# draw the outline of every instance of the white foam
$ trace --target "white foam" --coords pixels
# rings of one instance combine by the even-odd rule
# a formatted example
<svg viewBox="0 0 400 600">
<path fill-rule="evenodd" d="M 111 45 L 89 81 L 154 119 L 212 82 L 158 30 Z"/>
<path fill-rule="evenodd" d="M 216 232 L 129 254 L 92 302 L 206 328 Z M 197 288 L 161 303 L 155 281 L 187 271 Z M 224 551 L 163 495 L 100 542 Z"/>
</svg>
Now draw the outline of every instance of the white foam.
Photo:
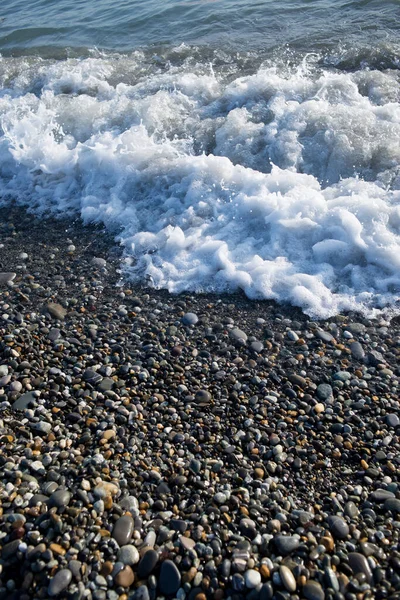
<svg viewBox="0 0 400 600">
<path fill-rule="evenodd" d="M 38 213 L 66 214 L 77 211 L 85 221 L 96 221 L 118 228 L 127 254 L 135 260 L 125 268 L 129 276 L 175 292 L 243 289 L 250 298 L 270 298 L 300 306 L 313 317 L 324 318 L 341 311 L 396 305 L 400 288 L 400 83 L 392 72 L 365 71 L 345 73 L 300 69 L 290 74 L 272 67 L 231 81 L 205 65 L 142 69 L 143 56 L 109 57 L 54 62 L 35 60 L 0 59 L 1 94 L 0 187 L 3 198 L 12 195 Z"/>
</svg>

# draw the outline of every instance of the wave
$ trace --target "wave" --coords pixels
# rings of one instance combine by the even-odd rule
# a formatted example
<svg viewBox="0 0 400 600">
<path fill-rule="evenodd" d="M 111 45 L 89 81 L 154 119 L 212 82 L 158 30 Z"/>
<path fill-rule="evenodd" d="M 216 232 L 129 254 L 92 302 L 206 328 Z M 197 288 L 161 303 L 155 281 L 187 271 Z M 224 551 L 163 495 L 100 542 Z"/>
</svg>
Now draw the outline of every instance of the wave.
<svg viewBox="0 0 400 600">
<path fill-rule="evenodd" d="M 128 55 L 102 54 L 56 61 L 30 57 L 0 59 L 0 192 L 3 205 L 12 199 L 43 216 L 79 214 L 85 222 L 100 222 L 116 230 L 125 250 L 124 270 L 127 276 L 177 293 L 185 290 L 222 292 L 242 288 L 250 298 L 271 298 L 296 305 L 315 318 L 325 318 L 346 310 L 371 310 L 398 303 L 400 286 L 400 78 L 395 63 L 380 71 L 365 64 L 353 69 L 341 68 L 340 60 L 310 54 L 298 60 L 261 60 L 256 56 L 233 57 L 216 50 L 212 60 L 201 59 L 201 52 L 181 45 L 163 56 L 138 51 Z"/>
</svg>

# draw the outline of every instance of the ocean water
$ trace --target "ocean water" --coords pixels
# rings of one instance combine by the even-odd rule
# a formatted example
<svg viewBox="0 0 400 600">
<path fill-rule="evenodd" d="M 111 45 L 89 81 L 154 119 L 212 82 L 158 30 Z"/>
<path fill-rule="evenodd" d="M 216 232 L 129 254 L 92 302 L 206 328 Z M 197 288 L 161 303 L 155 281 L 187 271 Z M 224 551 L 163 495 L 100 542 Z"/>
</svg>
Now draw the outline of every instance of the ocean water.
<svg viewBox="0 0 400 600">
<path fill-rule="evenodd" d="M 175 0 L 124 1 L 8 0 L 0 9 L 0 205 L 15 201 L 42 215 L 81 217 L 85 222 L 98 222 L 113 230 L 126 251 L 122 269 L 127 277 L 175 292 L 243 290 L 251 298 L 271 298 L 298 306 L 314 318 L 325 318 L 345 310 L 361 310 L 368 314 L 383 308 L 399 312 L 400 278 L 400 1 L 257 0 Z"/>
</svg>

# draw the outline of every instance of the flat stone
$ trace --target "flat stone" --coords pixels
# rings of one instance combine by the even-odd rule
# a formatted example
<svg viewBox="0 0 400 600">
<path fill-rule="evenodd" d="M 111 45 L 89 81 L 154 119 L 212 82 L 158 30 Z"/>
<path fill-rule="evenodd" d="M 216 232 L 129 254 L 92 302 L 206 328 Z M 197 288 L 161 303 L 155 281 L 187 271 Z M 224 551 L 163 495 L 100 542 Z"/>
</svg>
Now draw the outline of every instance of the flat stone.
<svg viewBox="0 0 400 600">
<path fill-rule="evenodd" d="M 250 344 L 251 351 L 252 350 L 257 353 L 261 353 L 264 348 L 264 346 L 262 342 L 258 341 L 255 341 Z"/>
<path fill-rule="evenodd" d="M 283 565 L 281 565 L 279 569 L 279 573 L 283 584 L 287 591 L 291 592 L 295 591 L 297 586 L 295 577 L 294 576 L 292 572 L 287 566 Z"/>
<path fill-rule="evenodd" d="M 13 281 L 16 276 L 16 273 L 10 272 L 0 272 L 0 286 L 3 286 L 12 281 Z"/>
<path fill-rule="evenodd" d="M 123 546 L 127 544 L 131 540 L 134 528 L 134 522 L 131 516 L 125 515 L 118 519 L 113 527 L 112 536 L 117 542 L 119 546 Z"/>
<path fill-rule="evenodd" d="M 195 313 L 189 312 L 182 317 L 182 323 L 187 326 L 197 325 L 195 324 L 197 324 L 199 320 L 197 315 Z"/>
<path fill-rule="evenodd" d="M 397 414 L 393 413 L 386 415 L 385 421 L 386 419 L 386 424 L 390 427 L 395 428 L 399 426 L 400 422 L 400 420 Z"/>
<path fill-rule="evenodd" d="M 333 335 L 328 332 L 318 329 L 315 333 L 316 336 L 323 341 L 323 342 L 328 343 L 332 342 L 334 339 Z"/>
<path fill-rule="evenodd" d="M 348 556 L 350 566 L 354 574 L 363 573 L 366 577 L 368 583 L 370 583 L 372 579 L 372 572 L 367 559 L 364 555 L 356 552 L 351 552 Z"/>
<path fill-rule="evenodd" d="M 106 260 L 104 258 L 98 257 L 93 257 L 92 261 L 91 261 L 94 266 L 98 268 L 105 268 L 107 264 Z"/>
<path fill-rule="evenodd" d="M 8 375 L 8 366 L 6 365 L 0 365 L 0 377 L 4 377 Z"/>
<path fill-rule="evenodd" d="M 47 305 L 47 309 L 51 316 L 55 318 L 60 320 L 64 320 L 67 313 L 67 311 L 64 307 L 57 303 L 48 303 Z"/>
<path fill-rule="evenodd" d="M 238 328 L 233 328 L 229 333 L 230 336 L 233 340 L 238 341 L 246 342 L 248 338 L 247 334 L 245 332 Z"/>
<path fill-rule="evenodd" d="M 359 511 L 356 505 L 352 501 L 348 501 L 345 506 L 344 509 L 344 513 L 345 515 L 350 517 L 351 518 L 355 518 L 359 513 Z"/>
<path fill-rule="evenodd" d="M 132 545 L 128 544 L 120 548 L 118 555 L 118 561 L 126 565 L 133 565 L 138 563 L 140 559 L 139 553 L 136 547 Z"/>
<path fill-rule="evenodd" d="M 298 548 L 300 544 L 300 539 L 296 536 L 286 536 L 282 534 L 275 536 L 273 540 L 278 552 L 283 555 L 287 555 L 289 554 Z"/>
<path fill-rule="evenodd" d="M 68 587 L 72 579 L 72 572 L 68 569 L 63 569 L 58 571 L 50 581 L 48 588 L 48 594 L 50 597 L 54 597 L 60 594 L 64 590 Z"/>
<path fill-rule="evenodd" d="M 59 508 L 68 506 L 71 499 L 71 493 L 67 490 L 56 490 L 50 497 L 48 503 L 49 507 L 55 507 Z"/>
<path fill-rule="evenodd" d="M 388 498 L 395 498 L 395 494 L 389 490 L 378 488 L 372 492 L 369 499 L 376 503 L 381 503 L 385 502 Z"/>
<path fill-rule="evenodd" d="M 332 397 L 333 393 L 331 385 L 323 383 L 323 384 L 318 385 L 316 392 L 319 399 L 322 400 L 326 400 Z"/>
<path fill-rule="evenodd" d="M 302 593 L 304 597 L 308 600 L 325 600 L 325 594 L 321 586 L 318 582 L 312 580 L 308 580 L 302 589 Z"/>
<path fill-rule="evenodd" d="M 35 394 L 32 392 L 27 392 L 19 397 L 12 405 L 12 409 L 15 410 L 24 410 L 32 406 L 37 402 L 37 398 Z"/>
<path fill-rule="evenodd" d="M 46 421 L 40 421 L 36 423 L 31 423 L 30 425 L 33 430 L 39 433 L 46 435 L 51 432 L 52 426 L 52 425 Z"/>
<path fill-rule="evenodd" d="M 167 559 L 162 563 L 160 571 L 159 582 L 159 589 L 162 594 L 169 595 L 175 595 L 180 586 L 181 580 L 181 575 L 177 567 L 173 561 Z"/>
<path fill-rule="evenodd" d="M 189 550 L 193 549 L 196 544 L 195 540 L 192 539 L 184 536 L 180 536 L 179 539 L 180 543 L 184 549 Z"/>
<path fill-rule="evenodd" d="M 298 386 L 302 388 L 305 388 L 307 384 L 307 382 L 305 378 L 300 375 L 296 374 L 290 374 L 288 378 L 291 383 Z"/>
<path fill-rule="evenodd" d="M 336 515 L 332 515 L 327 518 L 330 531 L 333 537 L 337 539 L 342 539 L 346 538 L 349 533 L 349 527 L 345 520 L 341 517 Z"/>
<path fill-rule="evenodd" d="M 54 342 L 55 341 L 60 338 L 60 329 L 56 328 L 51 328 L 47 336 L 49 340 Z"/>
<path fill-rule="evenodd" d="M 156 565 L 158 561 L 158 555 L 156 551 L 152 549 L 148 549 L 144 554 L 139 563 L 138 568 L 138 578 L 145 578 L 151 574 Z"/>
<path fill-rule="evenodd" d="M 102 392 L 111 390 L 115 382 L 112 378 L 105 377 L 98 383 L 97 388 L 98 390 Z"/>
</svg>

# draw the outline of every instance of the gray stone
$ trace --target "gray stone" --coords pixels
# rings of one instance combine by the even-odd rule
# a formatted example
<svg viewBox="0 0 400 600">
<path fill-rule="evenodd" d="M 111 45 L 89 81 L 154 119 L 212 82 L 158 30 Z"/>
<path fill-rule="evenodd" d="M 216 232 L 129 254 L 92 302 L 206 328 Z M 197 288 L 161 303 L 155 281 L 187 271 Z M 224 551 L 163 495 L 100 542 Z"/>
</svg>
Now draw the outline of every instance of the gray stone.
<svg viewBox="0 0 400 600">
<path fill-rule="evenodd" d="M 137 588 L 132 597 L 132 600 L 150 600 L 150 596 L 148 588 L 146 585 L 142 585 Z M 132 596 L 128 597 L 131 598 L 131 597 Z"/>
<path fill-rule="evenodd" d="M 106 377 L 100 381 L 97 386 L 97 389 L 102 392 L 111 390 L 114 384 L 115 383 L 113 379 Z"/>
<path fill-rule="evenodd" d="M 57 490 L 50 496 L 49 501 L 48 503 L 50 508 L 55 507 L 59 508 L 68 506 L 69 503 L 71 499 L 71 493 L 67 490 Z"/>
<path fill-rule="evenodd" d="M 274 537 L 274 543 L 276 547 L 278 552 L 283 555 L 288 555 L 299 547 L 300 543 L 298 536 L 286 536 L 281 534 Z"/>
<path fill-rule="evenodd" d="M 397 414 L 393 413 L 386 415 L 386 424 L 390 427 L 395 428 L 400 424 L 400 420 Z"/>
<path fill-rule="evenodd" d="M 211 393 L 206 390 L 198 390 L 195 395 L 194 401 L 195 399 L 196 404 L 202 405 L 204 406 L 209 404 L 211 400 Z"/>
<path fill-rule="evenodd" d="M 6 560 L 10 558 L 16 554 L 18 550 L 20 544 L 20 540 L 17 540 L 19 539 L 6 543 L 2 549 L 2 551 L 1 555 L 3 560 Z"/>
<path fill-rule="evenodd" d="M 51 328 L 48 334 L 48 339 L 53 342 L 60 338 L 60 329 L 58 328 Z"/>
<path fill-rule="evenodd" d="M 58 571 L 50 581 L 48 588 L 48 594 L 50 597 L 54 597 L 60 594 L 64 590 L 68 587 L 72 579 L 72 572 L 68 569 L 63 569 Z"/>
<path fill-rule="evenodd" d="M 261 581 L 261 575 L 259 572 L 254 569 L 249 569 L 245 572 L 244 576 L 245 586 L 249 589 L 253 589 L 260 585 Z"/>
<path fill-rule="evenodd" d="M 342 539 L 346 538 L 349 533 L 349 527 L 345 520 L 341 517 L 336 515 L 332 515 L 327 518 L 330 531 L 334 538 L 338 539 Z"/>
<path fill-rule="evenodd" d="M 10 272 L 0 272 L 0 286 L 2 286 L 6 285 L 10 282 L 16 277 L 16 273 Z"/>
<path fill-rule="evenodd" d="M 315 334 L 316 334 L 317 337 L 323 341 L 323 342 L 328 343 L 332 342 L 334 339 L 333 335 L 328 332 L 321 330 L 317 330 Z"/>
<path fill-rule="evenodd" d="M 179 571 L 174 562 L 167 559 L 162 563 L 160 571 L 159 582 L 159 588 L 161 593 L 167 595 L 175 595 L 175 594 L 179 588 L 181 581 L 181 576 Z"/>
<path fill-rule="evenodd" d="M 13 410 L 24 410 L 30 407 L 35 404 L 37 399 L 35 394 L 32 392 L 27 392 L 19 397 L 13 404 L 12 407 Z"/>
<path fill-rule="evenodd" d="M 308 600 L 325 600 L 325 594 L 321 586 L 318 582 L 312 580 L 308 580 L 302 589 L 303 596 Z"/>
<path fill-rule="evenodd" d="M 107 264 L 106 260 L 103 258 L 99 257 L 95 257 L 92 259 L 92 263 L 95 267 L 100 268 L 105 268 Z"/>
<path fill-rule="evenodd" d="M 67 313 L 67 311 L 64 307 L 57 303 L 48 303 L 47 305 L 47 309 L 51 316 L 59 320 L 64 320 Z"/>
<path fill-rule="evenodd" d="M 252 350 L 257 353 L 261 353 L 264 348 L 264 345 L 259 341 L 255 341 L 250 344 L 251 351 Z"/>
<path fill-rule="evenodd" d="M 316 392 L 319 399 L 322 400 L 326 400 L 332 397 L 333 395 L 332 387 L 328 384 L 323 383 L 323 384 L 318 385 Z"/>
<path fill-rule="evenodd" d="M 356 552 L 352 552 L 348 554 L 349 564 L 355 575 L 359 573 L 363 573 L 366 577 L 369 584 L 372 579 L 372 572 L 367 559 L 364 555 Z"/>
<path fill-rule="evenodd" d="M 52 428 L 51 424 L 45 421 L 38 421 L 40 422 L 30 424 L 31 428 L 35 430 L 36 432 L 41 433 L 46 435 L 50 432 Z"/>
<path fill-rule="evenodd" d="M 6 365 L 0 365 L 0 377 L 3 377 L 8 375 L 8 366 Z"/>
<path fill-rule="evenodd" d="M 117 542 L 121 546 L 128 544 L 132 537 L 133 532 L 134 528 L 134 522 L 131 516 L 125 515 L 118 519 L 113 527 L 112 536 Z"/>
<path fill-rule="evenodd" d="M 384 509 L 387 510 L 391 510 L 391 511 L 396 513 L 400 513 L 400 499 L 394 498 L 387 498 L 385 501 L 384 505 Z"/>
<path fill-rule="evenodd" d="M 370 500 L 376 503 L 381 503 L 385 502 L 388 498 L 395 498 L 395 494 L 388 490 L 379 488 L 375 490 L 374 490 L 370 496 Z"/>
<path fill-rule="evenodd" d="M 136 547 L 132 545 L 128 544 L 119 549 L 118 556 L 118 561 L 122 562 L 123 564 L 131 566 L 138 563 L 140 559 L 139 553 Z"/>
<path fill-rule="evenodd" d="M 198 322 L 198 317 L 195 313 L 189 312 L 182 317 L 182 323 L 187 326 L 196 325 Z"/>
<path fill-rule="evenodd" d="M 352 501 L 348 501 L 345 506 L 344 509 L 344 513 L 345 515 L 350 517 L 351 518 L 355 518 L 359 513 L 359 511 L 356 505 Z"/>
<path fill-rule="evenodd" d="M 364 350 L 362 346 L 359 342 L 355 341 L 350 344 L 350 347 L 351 353 L 354 359 L 361 360 L 364 358 L 365 354 Z"/>
<path fill-rule="evenodd" d="M 229 334 L 232 339 L 236 341 L 239 341 L 246 342 L 248 338 L 247 334 L 245 332 L 238 328 L 233 328 L 230 332 Z"/>
</svg>

